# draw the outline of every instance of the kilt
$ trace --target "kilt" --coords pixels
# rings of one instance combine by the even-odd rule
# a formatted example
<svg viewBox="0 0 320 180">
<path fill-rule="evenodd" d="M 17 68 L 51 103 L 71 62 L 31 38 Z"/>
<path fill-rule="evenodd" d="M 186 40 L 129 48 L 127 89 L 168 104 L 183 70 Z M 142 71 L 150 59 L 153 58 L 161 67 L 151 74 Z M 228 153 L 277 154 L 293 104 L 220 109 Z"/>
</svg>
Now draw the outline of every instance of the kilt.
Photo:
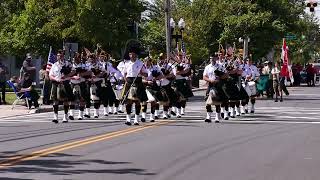
<svg viewBox="0 0 320 180">
<path fill-rule="evenodd" d="M 209 84 L 208 88 L 207 88 L 205 100 L 206 100 L 206 104 L 209 105 L 218 105 L 222 104 L 223 101 L 221 97 L 224 95 L 220 95 L 224 93 L 220 90 L 220 92 L 217 90 L 220 88 L 218 88 L 212 84 Z M 216 93 L 213 93 L 217 96 L 213 97 L 212 97 L 209 95 L 212 90 Z M 208 99 L 211 98 L 213 99 Z"/>
<path fill-rule="evenodd" d="M 228 100 L 232 101 L 236 101 L 241 100 L 239 96 L 240 92 L 240 91 L 238 87 L 235 82 L 231 79 L 227 79 L 223 81 L 223 85 L 222 88 L 224 92 L 228 99 Z"/>
<path fill-rule="evenodd" d="M 162 85 L 161 89 L 164 90 L 167 96 L 169 102 L 174 103 L 178 101 L 178 97 L 176 95 L 175 91 L 172 89 L 171 84 L 167 84 L 169 85 L 163 86 Z"/>
<path fill-rule="evenodd" d="M 148 86 L 146 87 L 147 89 L 156 100 L 158 102 L 167 102 L 169 100 L 164 89 L 164 93 L 165 92 L 164 94 L 161 90 L 163 89 L 159 86 L 155 85 L 151 86 Z"/>
<path fill-rule="evenodd" d="M 102 101 L 106 103 L 111 102 L 115 102 L 116 98 L 116 96 L 113 90 L 113 88 L 110 82 L 111 81 L 106 81 L 105 83 L 105 87 L 101 87 L 101 92 L 100 96 L 99 96 Z"/>
<path fill-rule="evenodd" d="M 241 85 L 239 94 L 239 98 L 240 100 L 244 100 L 249 99 L 248 93 L 246 91 L 242 85 Z"/>
<path fill-rule="evenodd" d="M 213 86 L 215 87 L 219 97 L 220 98 L 222 102 L 228 102 L 229 98 L 228 100 L 228 97 L 223 89 L 225 81 L 224 83 L 224 80 L 221 80 L 216 84 Z M 209 87 L 214 85 L 210 84 L 209 83 Z M 206 92 L 209 94 L 209 91 Z"/>
<path fill-rule="evenodd" d="M 90 96 L 89 95 L 87 91 L 87 86 L 85 82 L 80 82 L 82 83 L 76 84 L 71 83 L 71 89 L 73 90 L 74 100 L 84 100 L 86 96 Z M 76 88 L 75 88 L 78 84 L 80 88 L 80 92 L 76 92 Z"/>
<path fill-rule="evenodd" d="M 61 83 L 60 83 L 53 81 L 52 82 L 51 94 L 50 99 L 53 101 L 72 101 L 74 100 L 74 96 L 71 88 L 70 81 L 65 81 Z"/>
<path fill-rule="evenodd" d="M 124 89 L 123 93 L 125 101 L 126 100 L 127 100 L 129 96 L 131 84 L 133 88 L 136 88 L 136 96 L 135 98 L 141 102 L 146 102 L 148 99 L 146 92 L 146 89 L 142 81 L 142 77 L 140 77 L 136 78 L 135 83 L 134 81 L 135 77 L 128 77 Z"/>
<path fill-rule="evenodd" d="M 175 93 L 179 96 L 183 96 L 180 98 L 184 98 L 186 99 L 194 96 L 192 90 L 191 91 L 190 87 L 187 82 L 186 79 L 178 79 L 173 82 L 173 88 L 175 91 Z"/>
<path fill-rule="evenodd" d="M 95 84 L 97 88 L 96 91 L 96 95 L 99 99 L 99 101 L 101 101 L 103 96 L 103 93 L 101 85 L 102 84 L 102 80 L 98 81 L 93 83 Z M 90 89 L 91 85 L 90 87 L 89 85 L 89 91 Z M 96 101 L 94 100 L 90 99 L 93 101 Z M 90 94 L 89 98 L 91 96 Z"/>
</svg>

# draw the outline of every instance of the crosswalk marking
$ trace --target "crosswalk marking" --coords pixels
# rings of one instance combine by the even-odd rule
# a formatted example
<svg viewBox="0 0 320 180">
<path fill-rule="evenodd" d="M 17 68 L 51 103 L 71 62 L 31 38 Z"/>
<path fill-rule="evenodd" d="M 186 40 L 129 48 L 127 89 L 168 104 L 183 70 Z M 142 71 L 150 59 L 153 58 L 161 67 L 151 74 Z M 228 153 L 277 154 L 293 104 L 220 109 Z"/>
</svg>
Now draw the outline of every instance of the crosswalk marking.
<svg viewBox="0 0 320 180">
<path fill-rule="evenodd" d="M 320 108 L 314 107 L 309 108 L 299 107 L 280 107 L 257 106 L 256 110 L 256 114 L 250 114 L 232 119 L 229 120 L 228 123 L 266 123 L 305 124 L 320 124 Z M 37 114 L 15 117 L 1 118 L 0 123 L 51 123 L 52 112 L 48 113 L 42 114 Z M 204 107 L 194 106 L 188 106 L 186 113 L 181 119 L 177 119 L 175 116 L 170 119 L 176 122 L 203 122 L 206 114 Z M 103 112 L 101 109 L 99 119 L 94 119 L 93 117 L 90 119 L 79 120 L 69 121 L 72 123 L 108 122 L 121 122 L 125 121 L 125 114 L 121 114 L 115 115 L 103 116 Z M 63 118 L 62 117 L 63 112 L 59 112 L 59 118 Z M 75 113 L 75 120 L 77 117 L 78 113 Z M 147 122 L 149 118 L 149 113 L 148 111 Z M 162 112 L 160 112 L 160 118 Z M 162 121 L 161 119 L 156 121 Z"/>
</svg>

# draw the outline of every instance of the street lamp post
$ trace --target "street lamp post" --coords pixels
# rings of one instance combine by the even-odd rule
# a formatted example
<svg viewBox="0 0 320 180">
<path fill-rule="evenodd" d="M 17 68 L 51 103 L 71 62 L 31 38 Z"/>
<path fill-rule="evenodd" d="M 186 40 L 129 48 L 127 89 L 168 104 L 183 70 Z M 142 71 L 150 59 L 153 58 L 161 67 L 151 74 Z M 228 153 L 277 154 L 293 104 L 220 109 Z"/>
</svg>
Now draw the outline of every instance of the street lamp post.
<svg viewBox="0 0 320 180">
<path fill-rule="evenodd" d="M 171 37 L 173 39 L 175 39 L 175 47 L 178 47 L 178 43 L 181 38 L 182 41 L 183 37 L 183 32 L 185 28 L 185 22 L 183 18 L 180 19 L 178 23 L 178 25 L 179 31 L 175 31 L 176 27 L 176 24 L 173 18 L 171 18 L 170 21 Z M 175 34 L 173 33 L 176 32 Z"/>
<path fill-rule="evenodd" d="M 240 37 L 239 40 L 240 43 L 244 42 L 242 43 L 244 43 L 243 52 L 243 57 L 244 59 L 248 57 L 248 47 L 250 40 L 250 38 L 249 37 L 245 37 L 245 38 Z"/>
<path fill-rule="evenodd" d="M 165 3 L 165 15 L 166 31 L 166 50 L 167 58 L 167 62 L 169 62 L 171 49 L 171 45 L 170 28 L 170 20 L 171 4 L 171 0 L 166 0 Z"/>
</svg>

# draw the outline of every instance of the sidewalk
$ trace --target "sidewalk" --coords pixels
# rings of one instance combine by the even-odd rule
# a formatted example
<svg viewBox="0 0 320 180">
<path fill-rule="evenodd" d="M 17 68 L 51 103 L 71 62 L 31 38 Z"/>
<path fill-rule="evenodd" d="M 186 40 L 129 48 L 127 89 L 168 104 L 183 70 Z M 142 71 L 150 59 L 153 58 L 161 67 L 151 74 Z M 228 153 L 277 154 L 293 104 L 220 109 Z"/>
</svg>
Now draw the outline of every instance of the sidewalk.
<svg viewBox="0 0 320 180">
<path fill-rule="evenodd" d="M 10 109 L 12 108 L 12 105 L 0 105 L 0 120 L 3 118 L 13 117 L 26 115 L 31 114 L 39 113 L 52 112 L 53 110 L 52 106 L 50 105 L 43 105 L 38 109 L 34 109 L 28 110 L 25 106 L 19 105 L 17 105 L 14 109 Z M 200 80 L 200 88 L 196 88 L 192 90 L 194 92 L 204 90 L 206 89 L 205 82 L 202 80 Z"/>
<path fill-rule="evenodd" d="M 13 109 L 11 109 L 12 107 L 12 105 L 0 105 L 0 120 L 3 118 L 13 117 L 26 115 L 31 114 L 39 113 L 50 112 L 52 111 L 52 106 L 50 105 L 44 105 L 42 106 L 38 109 L 32 109 L 30 110 L 26 107 L 22 105 L 15 105 L 17 106 Z"/>
</svg>

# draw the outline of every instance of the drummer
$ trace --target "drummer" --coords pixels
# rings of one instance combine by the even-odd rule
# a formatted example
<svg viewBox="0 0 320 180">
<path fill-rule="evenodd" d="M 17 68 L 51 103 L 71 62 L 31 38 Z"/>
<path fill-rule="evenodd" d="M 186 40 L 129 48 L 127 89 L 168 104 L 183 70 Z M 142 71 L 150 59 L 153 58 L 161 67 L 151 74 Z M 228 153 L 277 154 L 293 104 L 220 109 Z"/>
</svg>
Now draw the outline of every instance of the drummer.
<svg viewBox="0 0 320 180">
<path fill-rule="evenodd" d="M 247 64 L 248 65 L 244 67 L 246 81 L 249 82 L 257 82 L 260 76 L 259 70 L 258 69 L 253 63 L 251 58 L 249 58 Z M 251 107 L 250 113 L 255 113 L 255 109 L 256 95 L 253 95 L 250 97 Z"/>
</svg>

